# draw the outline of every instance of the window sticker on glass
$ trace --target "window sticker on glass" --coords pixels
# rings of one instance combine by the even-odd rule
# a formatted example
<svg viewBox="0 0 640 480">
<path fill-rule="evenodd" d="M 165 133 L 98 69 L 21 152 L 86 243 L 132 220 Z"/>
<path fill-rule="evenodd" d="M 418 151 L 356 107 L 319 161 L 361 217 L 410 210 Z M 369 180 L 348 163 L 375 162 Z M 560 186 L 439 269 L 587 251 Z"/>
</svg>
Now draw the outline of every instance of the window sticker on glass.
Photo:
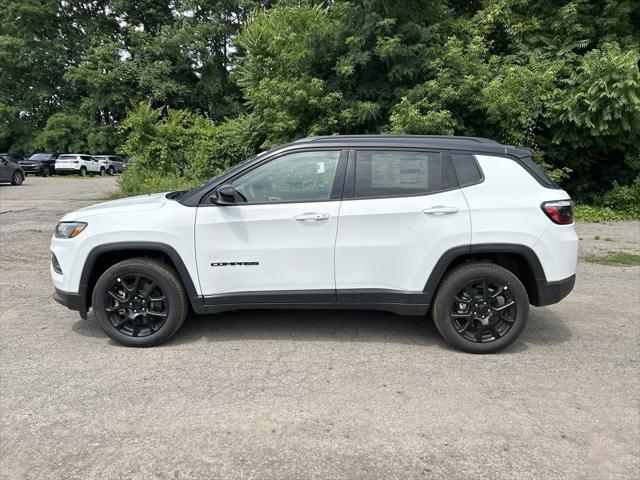
<svg viewBox="0 0 640 480">
<path fill-rule="evenodd" d="M 316 165 L 316 170 L 317 174 L 324 174 L 325 172 L 325 165 L 323 161 L 321 162 L 317 162 Z"/>
</svg>

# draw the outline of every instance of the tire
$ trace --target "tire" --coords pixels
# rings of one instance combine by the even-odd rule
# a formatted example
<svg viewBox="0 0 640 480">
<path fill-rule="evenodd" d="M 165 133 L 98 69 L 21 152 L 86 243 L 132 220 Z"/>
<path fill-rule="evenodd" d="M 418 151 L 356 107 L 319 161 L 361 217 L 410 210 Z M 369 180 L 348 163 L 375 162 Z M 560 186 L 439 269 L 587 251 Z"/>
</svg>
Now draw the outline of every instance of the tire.
<svg viewBox="0 0 640 480">
<path fill-rule="evenodd" d="M 100 176 L 104 176 L 105 174 L 105 170 L 102 166 L 102 168 L 100 168 L 99 174 Z"/>
<path fill-rule="evenodd" d="M 80 176 L 85 177 L 87 176 L 87 171 L 86 167 L 82 166 L 79 172 Z"/>
<path fill-rule="evenodd" d="M 145 258 L 132 258 L 120 262 L 107 269 L 96 282 L 92 297 L 92 304 L 95 316 L 104 332 L 113 340 L 125 346 L 140 347 L 156 346 L 170 339 L 182 325 L 188 313 L 188 303 L 184 288 L 175 270 L 162 262 Z M 109 295 L 108 291 L 117 292 L 119 302 Z M 136 284 L 135 277 L 139 277 L 137 289 L 131 290 Z M 164 316 L 158 316 L 160 312 L 164 312 Z M 163 297 L 163 301 L 154 301 Z M 150 284 L 156 284 L 155 289 Z"/>
<path fill-rule="evenodd" d="M 44 166 L 42 169 L 41 177 L 47 177 L 51 175 L 51 174 L 50 170 L 48 166 Z"/>
<path fill-rule="evenodd" d="M 529 299 L 526 290 L 518 278 L 508 270 L 489 262 L 474 262 L 459 266 L 447 274 L 437 291 L 432 311 L 433 320 L 440 334 L 455 347 L 468 353 L 491 353 L 503 349 L 515 341 L 524 329 L 529 316 Z"/>
<path fill-rule="evenodd" d="M 108 173 L 111 177 L 112 176 L 116 173 L 114 167 L 112 166 L 111 165 L 108 169 Z"/>
<path fill-rule="evenodd" d="M 17 186 L 21 185 L 23 183 L 24 179 L 24 175 L 19 170 L 15 170 L 12 176 L 11 184 Z"/>
</svg>

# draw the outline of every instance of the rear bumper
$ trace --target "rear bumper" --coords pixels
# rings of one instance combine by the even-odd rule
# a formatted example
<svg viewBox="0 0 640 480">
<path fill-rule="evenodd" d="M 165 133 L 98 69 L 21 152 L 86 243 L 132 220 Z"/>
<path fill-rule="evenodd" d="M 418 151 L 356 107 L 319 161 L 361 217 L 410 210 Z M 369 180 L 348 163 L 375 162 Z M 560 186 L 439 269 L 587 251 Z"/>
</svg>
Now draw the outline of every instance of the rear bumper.
<svg viewBox="0 0 640 480">
<path fill-rule="evenodd" d="M 575 274 L 563 280 L 550 282 L 542 281 L 537 281 L 537 292 L 538 294 L 536 299 L 532 299 L 532 304 L 536 306 L 544 306 L 554 304 L 559 302 L 567 296 L 574 288 L 576 278 Z"/>
<path fill-rule="evenodd" d="M 78 311 L 87 311 L 87 307 L 86 302 L 84 296 L 78 293 L 69 293 L 55 288 L 55 292 L 53 297 L 55 301 L 71 310 Z"/>
</svg>

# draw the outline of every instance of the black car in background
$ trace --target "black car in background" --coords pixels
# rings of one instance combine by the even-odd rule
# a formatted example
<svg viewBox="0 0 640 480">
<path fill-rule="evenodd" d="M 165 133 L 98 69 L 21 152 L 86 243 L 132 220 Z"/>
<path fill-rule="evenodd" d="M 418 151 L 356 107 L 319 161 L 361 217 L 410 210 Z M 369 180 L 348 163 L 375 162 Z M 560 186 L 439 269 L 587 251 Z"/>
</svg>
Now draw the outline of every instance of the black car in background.
<svg viewBox="0 0 640 480">
<path fill-rule="evenodd" d="M 35 174 L 47 177 L 55 173 L 55 162 L 58 154 L 39 153 L 35 153 L 25 160 L 19 160 L 18 162 L 26 174 Z"/>
<path fill-rule="evenodd" d="M 25 178 L 25 174 L 23 170 L 17 162 L 15 157 L 7 153 L 0 153 L 0 183 L 4 182 L 8 182 L 14 185 L 21 185 Z"/>
</svg>

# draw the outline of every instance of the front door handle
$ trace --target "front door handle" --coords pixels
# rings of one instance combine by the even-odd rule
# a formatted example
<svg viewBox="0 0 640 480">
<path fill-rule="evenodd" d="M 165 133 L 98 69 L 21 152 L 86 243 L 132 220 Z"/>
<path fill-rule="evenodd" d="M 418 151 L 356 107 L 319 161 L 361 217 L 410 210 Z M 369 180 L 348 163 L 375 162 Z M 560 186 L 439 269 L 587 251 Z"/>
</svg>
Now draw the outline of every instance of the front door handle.
<svg viewBox="0 0 640 480">
<path fill-rule="evenodd" d="M 329 219 L 331 215 L 324 213 L 304 213 L 293 218 L 299 222 L 307 223 L 325 221 Z"/>
<path fill-rule="evenodd" d="M 426 215 L 434 215 L 434 216 L 455 214 L 459 212 L 459 207 L 443 206 L 435 206 L 433 207 L 422 209 L 422 213 Z"/>
</svg>

